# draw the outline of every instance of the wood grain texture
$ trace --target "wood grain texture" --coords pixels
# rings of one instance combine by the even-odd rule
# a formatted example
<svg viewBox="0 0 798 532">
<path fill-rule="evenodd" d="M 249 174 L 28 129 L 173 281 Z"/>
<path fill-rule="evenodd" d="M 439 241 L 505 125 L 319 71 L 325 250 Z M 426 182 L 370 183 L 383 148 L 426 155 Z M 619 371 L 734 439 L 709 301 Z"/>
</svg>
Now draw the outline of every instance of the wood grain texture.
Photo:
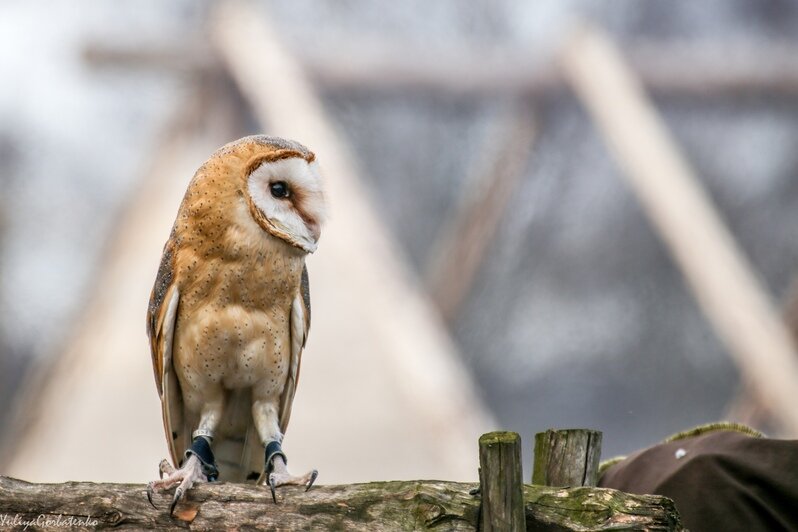
<svg viewBox="0 0 798 532">
<path fill-rule="evenodd" d="M 601 450 L 602 432 L 584 429 L 573 429 L 557 430 L 551 429 L 537 434 L 535 438 L 534 463 L 532 483 L 538 485 L 561 487 L 582 486 L 596 486 L 598 481 L 598 472 Z"/>
<path fill-rule="evenodd" d="M 468 493 L 476 484 L 435 481 L 400 481 L 316 487 L 306 493 L 299 487 L 286 487 L 279 490 L 280 505 L 273 504 L 268 489 L 247 484 L 219 483 L 199 485 L 188 492 L 188 500 L 177 507 L 175 519 L 168 516 L 169 494 L 155 498 L 156 509 L 148 504 L 144 484 L 99 484 L 87 482 L 71 482 L 60 484 L 35 484 L 0 476 L 0 519 L 21 530 L 28 521 L 33 523 L 27 530 L 41 530 L 45 520 L 90 523 L 86 526 L 72 526 L 70 530 L 97 529 L 206 530 L 240 529 L 295 530 L 299 529 L 368 531 L 399 530 L 474 531 L 478 526 L 481 498 Z M 524 508 L 527 530 L 575 531 L 580 530 L 683 531 L 672 500 L 663 497 L 631 495 L 609 489 L 597 488 L 562 489 L 537 486 L 524 486 Z"/>
</svg>

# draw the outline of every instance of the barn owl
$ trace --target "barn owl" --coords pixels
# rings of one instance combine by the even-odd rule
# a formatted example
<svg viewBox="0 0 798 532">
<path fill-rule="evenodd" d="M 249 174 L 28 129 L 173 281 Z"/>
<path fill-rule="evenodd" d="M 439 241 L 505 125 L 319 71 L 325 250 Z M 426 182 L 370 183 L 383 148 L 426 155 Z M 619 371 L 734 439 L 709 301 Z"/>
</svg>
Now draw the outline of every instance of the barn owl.
<svg viewBox="0 0 798 532">
<path fill-rule="evenodd" d="M 218 479 L 233 481 L 256 480 L 269 486 L 276 503 L 275 487 L 288 484 L 311 486 L 318 475 L 315 469 L 300 477 L 289 474 L 281 443 L 288 424 L 299 375 L 300 361 L 310 322 L 309 288 L 305 257 L 316 250 L 325 213 L 325 202 L 315 155 L 299 143 L 274 137 L 250 136 L 224 146 L 202 165 L 190 183 L 164 251 L 148 307 L 147 326 L 157 389 L 160 395 L 165 433 L 174 467 L 165 459 L 159 466 L 161 478 L 148 484 L 148 496 L 152 504 L 152 492 L 176 487 L 170 513 L 194 483 Z"/>
</svg>

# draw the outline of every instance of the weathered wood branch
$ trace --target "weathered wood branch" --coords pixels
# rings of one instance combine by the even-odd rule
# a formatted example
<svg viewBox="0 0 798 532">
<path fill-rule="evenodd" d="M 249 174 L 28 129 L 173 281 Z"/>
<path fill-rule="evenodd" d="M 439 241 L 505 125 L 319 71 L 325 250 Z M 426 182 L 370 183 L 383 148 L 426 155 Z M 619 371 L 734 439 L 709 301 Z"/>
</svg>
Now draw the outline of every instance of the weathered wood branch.
<svg viewBox="0 0 798 532">
<path fill-rule="evenodd" d="M 86 482 L 72 482 L 60 484 L 35 484 L 0 476 L 0 527 L 23 528 L 30 521 L 29 531 L 48 528 L 69 522 L 76 529 L 142 529 L 169 530 L 173 529 L 212 530 L 249 528 L 289 530 L 301 529 L 369 531 L 394 530 L 476 530 L 480 516 L 481 496 L 468 494 L 477 484 L 436 481 L 399 481 L 316 487 L 306 493 L 300 488 L 288 487 L 279 489 L 280 503 L 275 506 L 267 489 L 252 485 L 221 483 L 199 485 L 189 491 L 187 501 L 178 505 L 174 519 L 167 512 L 171 496 L 157 496 L 154 509 L 147 501 L 145 484 L 101 484 Z M 524 489 L 526 526 L 528 530 L 631 530 L 683 531 L 672 500 L 663 497 L 632 495 L 608 489 L 582 487 L 566 489 L 526 485 Z"/>
</svg>

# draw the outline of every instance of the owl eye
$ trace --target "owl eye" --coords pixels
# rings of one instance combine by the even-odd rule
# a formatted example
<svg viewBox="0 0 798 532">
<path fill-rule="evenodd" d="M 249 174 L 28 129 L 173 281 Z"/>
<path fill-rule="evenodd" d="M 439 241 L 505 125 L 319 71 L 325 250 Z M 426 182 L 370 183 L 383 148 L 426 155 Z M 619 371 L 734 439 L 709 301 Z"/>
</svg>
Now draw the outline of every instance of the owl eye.
<svg viewBox="0 0 798 532">
<path fill-rule="evenodd" d="M 278 181 L 270 184 L 270 189 L 272 196 L 279 199 L 289 197 L 290 193 L 287 184 L 283 181 Z"/>
</svg>

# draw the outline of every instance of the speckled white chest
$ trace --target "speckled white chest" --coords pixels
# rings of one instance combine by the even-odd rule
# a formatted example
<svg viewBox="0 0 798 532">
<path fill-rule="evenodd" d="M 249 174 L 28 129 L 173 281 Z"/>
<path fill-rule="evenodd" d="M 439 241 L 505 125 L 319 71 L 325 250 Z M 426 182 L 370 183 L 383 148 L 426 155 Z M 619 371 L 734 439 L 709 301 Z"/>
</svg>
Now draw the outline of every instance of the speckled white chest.
<svg viewBox="0 0 798 532">
<path fill-rule="evenodd" d="M 174 363 L 186 406 L 190 411 L 198 412 L 205 402 L 226 391 L 257 386 L 263 395 L 277 397 L 283 390 L 289 369 L 291 351 L 288 321 L 290 317 L 290 308 L 283 309 L 276 306 L 264 311 L 247 309 L 237 305 L 230 305 L 220 308 L 213 305 L 205 305 L 180 321 L 177 329 Z"/>
</svg>

